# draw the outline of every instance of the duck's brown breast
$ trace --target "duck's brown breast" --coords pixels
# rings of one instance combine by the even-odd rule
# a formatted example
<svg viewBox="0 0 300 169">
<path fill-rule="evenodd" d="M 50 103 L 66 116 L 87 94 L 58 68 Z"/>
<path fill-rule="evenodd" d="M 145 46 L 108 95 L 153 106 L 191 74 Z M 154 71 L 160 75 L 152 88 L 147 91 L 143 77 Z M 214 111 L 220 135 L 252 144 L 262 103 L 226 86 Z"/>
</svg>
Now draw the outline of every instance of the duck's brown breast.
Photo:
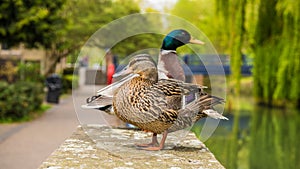
<svg viewBox="0 0 300 169">
<path fill-rule="evenodd" d="M 160 133 L 164 131 L 171 126 L 177 117 L 177 112 L 173 110 L 168 108 L 167 100 L 165 95 L 161 92 L 154 90 L 149 90 L 152 83 L 146 80 L 140 78 L 136 78 L 120 87 L 120 89 L 116 92 L 113 103 L 114 110 L 116 114 L 120 119 L 124 121 L 132 124 L 144 130 L 151 131 L 155 133 Z"/>
</svg>

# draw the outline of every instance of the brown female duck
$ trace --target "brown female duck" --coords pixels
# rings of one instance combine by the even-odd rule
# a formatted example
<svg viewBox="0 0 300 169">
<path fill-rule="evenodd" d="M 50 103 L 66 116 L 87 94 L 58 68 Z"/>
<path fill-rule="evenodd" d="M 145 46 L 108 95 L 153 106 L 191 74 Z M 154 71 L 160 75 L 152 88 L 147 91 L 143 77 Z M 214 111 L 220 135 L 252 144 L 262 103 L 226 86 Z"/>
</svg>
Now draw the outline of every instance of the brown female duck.
<svg viewBox="0 0 300 169">
<path fill-rule="evenodd" d="M 150 56 L 145 54 L 135 56 L 131 59 L 128 66 L 123 69 L 120 74 L 136 74 L 139 75 L 126 82 L 117 89 L 115 91 L 112 104 L 114 112 L 120 119 L 136 126 L 143 130 L 154 132 L 151 144 L 138 145 L 144 149 L 149 150 L 161 150 L 164 146 L 165 141 L 168 133 L 174 131 L 185 128 L 191 125 L 200 118 L 208 116 L 219 119 L 226 119 L 226 118 L 212 109 L 212 106 L 222 103 L 223 99 L 206 94 L 203 90 L 203 87 L 194 84 L 190 84 L 174 79 L 164 79 L 158 80 L 158 75 L 156 65 Z M 182 97 L 196 92 L 200 95 L 196 100 L 182 108 L 181 101 Z M 157 135 L 163 133 L 163 137 L 159 145 L 156 136 Z"/>
</svg>

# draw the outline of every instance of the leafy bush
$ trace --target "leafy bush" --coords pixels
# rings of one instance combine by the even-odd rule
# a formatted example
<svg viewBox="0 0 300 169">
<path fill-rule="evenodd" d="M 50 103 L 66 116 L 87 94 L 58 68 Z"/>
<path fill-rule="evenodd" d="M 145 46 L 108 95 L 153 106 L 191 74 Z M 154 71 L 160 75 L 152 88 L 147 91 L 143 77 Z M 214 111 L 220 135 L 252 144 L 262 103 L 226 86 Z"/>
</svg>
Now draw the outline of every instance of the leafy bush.
<svg viewBox="0 0 300 169">
<path fill-rule="evenodd" d="M 44 82 L 44 75 L 43 77 L 40 73 L 40 63 L 38 62 L 26 62 L 24 63 L 20 63 L 18 66 L 18 73 L 20 77 L 18 78 L 21 79 L 23 81 L 40 82 Z"/>
<path fill-rule="evenodd" d="M 0 121 L 19 121 L 28 117 L 30 113 L 39 109 L 43 101 L 44 96 L 43 93 L 43 87 L 41 84 L 29 82 L 20 82 L 22 81 L 12 84 L 8 84 L 5 82 L 0 82 Z"/>
<path fill-rule="evenodd" d="M 72 91 L 72 88 L 76 89 L 78 86 L 78 80 L 79 80 L 77 75 L 64 75 L 62 79 L 63 87 L 63 93 L 68 93 L 71 89 Z"/>
<path fill-rule="evenodd" d="M 74 89 L 78 87 L 78 82 L 79 84 L 78 79 L 79 81 L 78 76 L 78 69 L 73 67 L 68 67 L 69 68 L 65 68 L 63 71 L 62 81 L 63 85 L 63 93 L 67 93 L 74 88 Z"/>
</svg>

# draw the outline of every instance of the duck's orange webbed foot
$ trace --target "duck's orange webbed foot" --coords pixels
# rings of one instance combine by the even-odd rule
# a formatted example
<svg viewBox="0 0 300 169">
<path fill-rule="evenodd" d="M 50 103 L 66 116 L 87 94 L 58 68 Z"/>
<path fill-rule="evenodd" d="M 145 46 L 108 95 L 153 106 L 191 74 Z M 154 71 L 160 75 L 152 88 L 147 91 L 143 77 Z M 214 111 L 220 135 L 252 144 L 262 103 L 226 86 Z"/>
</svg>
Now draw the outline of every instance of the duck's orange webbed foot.
<svg viewBox="0 0 300 169">
<path fill-rule="evenodd" d="M 164 148 L 165 141 L 168 133 L 166 130 L 163 134 L 162 140 L 161 141 L 159 145 L 159 146 L 155 146 L 153 143 L 157 144 L 158 145 L 157 136 L 156 132 L 155 134 L 154 132 L 152 139 L 152 143 L 149 144 L 146 147 L 142 148 L 143 150 L 154 151 L 158 151 Z"/>
<path fill-rule="evenodd" d="M 158 143 L 151 143 L 153 142 L 146 144 L 134 144 L 138 147 L 140 147 L 144 149 L 144 148 L 149 147 L 153 147 L 158 145 Z"/>
<path fill-rule="evenodd" d="M 143 150 L 154 151 L 158 151 L 164 148 L 160 146 L 152 146 L 148 147 L 142 148 Z"/>
<path fill-rule="evenodd" d="M 157 140 L 157 134 L 155 133 L 153 133 L 152 140 L 152 142 L 147 144 L 136 144 L 136 146 L 141 147 L 153 147 L 159 144 Z"/>
</svg>

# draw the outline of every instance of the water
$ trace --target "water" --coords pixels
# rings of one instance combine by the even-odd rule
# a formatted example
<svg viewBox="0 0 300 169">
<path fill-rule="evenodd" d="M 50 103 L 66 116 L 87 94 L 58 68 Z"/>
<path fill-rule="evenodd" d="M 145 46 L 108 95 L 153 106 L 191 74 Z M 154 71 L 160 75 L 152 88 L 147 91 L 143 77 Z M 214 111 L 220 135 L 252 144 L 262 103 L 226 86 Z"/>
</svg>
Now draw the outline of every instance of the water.
<svg viewBox="0 0 300 169">
<path fill-rule="evenodd" d="M 214 153 L 216 157 L 226 168 L 231 169 L 293 169 L 300 168 L 300 147 L 298 143 L 300 140 L 300 110 L 286 109 L 288 110 L 280 109 L 272 109 L 264 107 L 253 107 L 247 108 L 229 112 L 230 111 L 225 112 L 225 116 L 229 117 L 229 121 L 222 121 L 213 135 L 205 143 L 210 150 Z M 203 122 L 198 122 L 194 130 L 196 131 L 200 131 Z"/>
</svg>

